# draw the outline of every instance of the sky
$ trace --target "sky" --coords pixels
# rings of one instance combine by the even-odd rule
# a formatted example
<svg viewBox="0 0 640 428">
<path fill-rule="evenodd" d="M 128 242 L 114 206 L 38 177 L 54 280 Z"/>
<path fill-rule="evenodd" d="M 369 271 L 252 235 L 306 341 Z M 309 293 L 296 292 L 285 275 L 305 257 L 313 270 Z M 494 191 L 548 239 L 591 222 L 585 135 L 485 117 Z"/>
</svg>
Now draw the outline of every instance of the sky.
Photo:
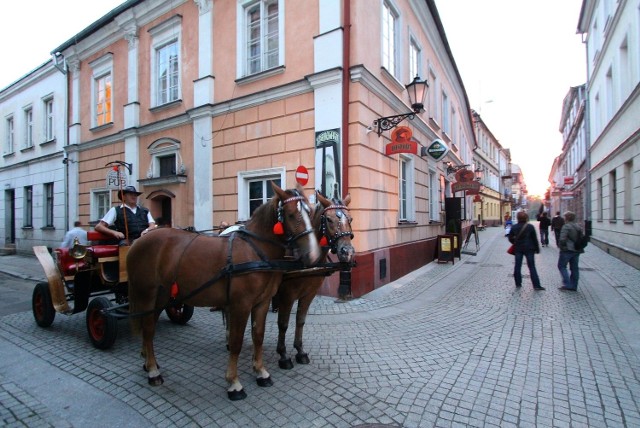
<svg viewBox="0 0 640 428">
<path fill-rule="evenodd" d="M 548 186 L 548 178 L 553 160 L 562 150 L 562 136 L 559 130 L 562 102 L 570 87 L 579 85 L 586 82 L 585 47 L 576 31 L 582 0 L 435 0 L 455 61 L 460 72 L 472 108 L 480 113 L 485 123 L 504 148 L 510 148 L 513 162 L 521 167 L 530 195 L 542 195 Z M 50 59 L 50 52 L 120 4 L 125 0 L 33 0 L 3 2 L 0 17 L 0 38 L 3 42 L 3 58 L 7 59 L 0 68 L 0 89 L 4 88 Z"/>
<path fill-rule="evenodd" d="M 453 56 L 461 75 L 471 107 L 481 114 L 482 119 L 503 147 L 511 150 L 512 162 L 520 166 L 530 195 L 542 195 L 549 186 L 548 179 L 553 161 L 561 152 L 563 140 L 559 130 L 563 100 L 570 88 L 586 82 L 586 48 L 580 35 L 576 32 L 582 0 L 435 0 Z"/>
</svg>

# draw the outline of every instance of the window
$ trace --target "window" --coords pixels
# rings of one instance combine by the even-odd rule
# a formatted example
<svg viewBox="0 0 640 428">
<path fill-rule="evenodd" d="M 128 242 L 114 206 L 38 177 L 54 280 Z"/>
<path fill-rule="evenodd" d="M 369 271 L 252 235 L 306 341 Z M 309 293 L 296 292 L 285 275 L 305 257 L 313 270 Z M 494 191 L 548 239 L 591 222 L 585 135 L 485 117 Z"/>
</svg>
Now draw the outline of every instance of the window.
<svg viewBox="0 0 640 428">
<path fill-rule="evenodd" d="M 156 58 L 156 66 L 157 78 L 156 87 L 157 93 L 156 98 L 158 105 L 169 103 L 179 99 L 179 74 L 178 51 L 177 41 L 173 41 L 157 49 Z"/>
<path fill-rule="evenodd" d="M 609 173 L 609 203 L 610 213 L 609 211 L 610 216 L 609 217 L 610 221 L 617 221 L 617 180 L 616 171 L 614 170 Z"/>
<path fill-rule="evenodd" d="M 281 4 L 282 0 L 245 0 L 240 2 L 239 14 L 244 20 L 240 31 L 243 36 L 238 39 L 242 45 L 238 47 L 241 54 L 239 68 L 245 76 L 262 72 L 283 65 L 283 41 L 284 31 L 283 27 L 284 21 L 283 17 L 284 9 Z"/>
<path fill-rule="evenodd" d="M 44 215 L 44 227 L 54 227 L 54 183 L 44 183 L 44 206 L 45 210 Z"/>
<path fill-rule="evenodd" d="M 442 116 L 443 114 L 442 121 L 442 129 L 445 134 L 450 135 L 451 128 L 450 119 L 450 110 L 448 96 L 443 90 L 442 95 Z M 485 150 L 486 153 L 486 147 Z"/>
<path fill-rule="evenodd" d="M 385 1 L 383 4 L 382 17 L 382 66 L 391 74 L 395 77 L 398 78 L 397 61 L 397 57 L 398 53 L 396 48 L 397 44 L 398 30 L 398 14 L 394 11 L 389 3 Z"/>
<path fill-rule="evenodd" d="M 439 182 L 437 173 L 434 171 L 429 171 L 429 186 L 428 190 L 429 194 L 429 217 L 432 222 L 436 222 L 440 221 L 439 196 Z"/>
<path fill-rule="evenodd" d="M 256 209 L 274 195 L 269 181 L 274 181 L 278 186 L 282 187 L 285 182 L 285 174 L 286 172 L 284 168 L 269 168 L 271 169 L 258 170 L 238 173 L 238 210 L 239 220 L 248 220 Z"/>
<path fill-rule="evenodd" d="M 429 98 L 429 117 L 438 123 L 439 118 L 437 112 L 438 114 L 438 99 L 437 97 L 438 91 L 436 90 L 437 86 L 437 78 L 435 73 L 430 69 L 429 75 L 429 79 L 431 83 L 431 89 L 428 94 Z"/>
<path fill-rule="evenodd" d="M 399 221 L 414 221 L 414 207 L 413 194 L 414 190 L 413 173 L 413 158 L 407 157 L 401 155 L 399 161 L 399 211 Z"/>
<path fill-rule="evenodd" d="M 597 216 L 597 220 L 602 221 L 604 217 L 603 214 L 603 182 L 602 178 L 598 178 L 596 182 L 596 202 Z"/>
<path fill-rule="evenodd" d="M 633 221 L 632 211 L 633 211 L 632 195 L 633 189 L 633 159 L 624 164 L 624 221 Z"/>
<path fill-rule="evenodd" d="M 109 189 L 101 188 L 91 190 L 91 206 L 90 208 L 92 221 L 97 221 L 103 218 L 111 206 L 111 192 Z"/>
<path fill-rule="evenodd" d="M 151 94 L 152 96 L 151 105 L 155 107 L 174 102 L 180 100 L 181 96 L 180 76 L 181 26 L 181 16 L 177 15 L 149 30 L 152 37 L 151 62 Z"/>
<path fill-rule="evenodd" d="M 165 156 L 158 156 L 159 170 L 159 176 L 164 177 L 174 175 L 176 175 L 176 155 L 173 154 Z"/>
<path fill-rule="evenodd" d="M 24 147 L 27 148 L 33 147 L 33 109 L 30 107 L 24 110 L 25 124 L 25 136 Z"/>
<path fill-rule="evenodd" d="M 32 186 L 25 186 L 24 189 L 24 203 L 23 212 L 24 216 L 23 221 L 23 227 L 33 227 L 33 190 Z"/>
<path fill-rule="evenodd" d="M 53 141 L 55 137 L 54 130 L 54 102 L 53 98 L 49 98 L 44 100 L 45 121 L 44 126 L 45 142 Z"/>
<path fill-rule="evenodd" d="M 107 53 L 89 64 L 92 71 L 92 127 L 99 127 L 107 124 L 112 123 L 113 85 L 113 80 L 112 76 L 113 70 L 113 54 Z"/>
<path fill-rule="evenodd" d="M 6 119 L 6 153 L 9 154 L 14 153 L 14 120 L 12 116 L 11 116 Z"/>
<path fill-rule="evenodd" d="M 409 50 L 409 77 L 408 81 L 410 82 L 416 77 L 420 75 L 420 63 L 421 51 L 416 41 L 412 38 L 410 43 Z"/>
</svg>

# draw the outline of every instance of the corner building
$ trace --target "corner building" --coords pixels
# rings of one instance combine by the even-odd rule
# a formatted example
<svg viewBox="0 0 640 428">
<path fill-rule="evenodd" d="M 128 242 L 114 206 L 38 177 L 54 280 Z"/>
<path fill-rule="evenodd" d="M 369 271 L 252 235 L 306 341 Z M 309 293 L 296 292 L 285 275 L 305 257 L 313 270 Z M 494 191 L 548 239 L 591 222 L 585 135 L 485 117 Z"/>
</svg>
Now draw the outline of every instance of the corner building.
<svg viewBox="0 0 640 428">
<path fill-rule="evenodd" d="M 330 196 L 350 194 L 358 266 L 352 272 L 352 294 L 357 297 L 435 260 L 437 235 L 445 233 L 445 199 L 458 199 L 461 230 L 467 228 L 472 215 L 470 197 L 450 192 L 454 176 L 448 172 L 447 165 L 470 165 L 475 142 L 468 99 L 433 1 L 415 0 L 213 0 L 133 1 L 126 2 L 54 50 L 63 56 L 68 66 L 69 143 L 65 149 L 72 165 L 71 180 L 77 188 L 71 201 L 84 223 L 96 223 L 110 206 L 118 202 L 116 192 L 106 186 L 107 163 L 119 160 L 133 165 L 128 182 L 144 192 L 140 199 L 155 217 L 170 219 L 173 226 L 207 230 L 221 222 L 247 221 L 254 208 L 271 197 L 270 179 L 284 188 L 295 187 L 297 167 L 306 167 L 310 174 L 305 189 L 309 196 L 315 188 Z M 410 128 L 417 153 L 384 154 L 393 130 L 377 131 L 374 120 L 412 111 L 406 87 L 417 75 L 430 83 L 423 111 L 399 124 Z M 437 139 L 449 146 L 449 153 L 436 160 L 421 150 Z M 336 296 L 338 284 L 336 275 L 327 279 L 321 293 Z"/>
</svg>

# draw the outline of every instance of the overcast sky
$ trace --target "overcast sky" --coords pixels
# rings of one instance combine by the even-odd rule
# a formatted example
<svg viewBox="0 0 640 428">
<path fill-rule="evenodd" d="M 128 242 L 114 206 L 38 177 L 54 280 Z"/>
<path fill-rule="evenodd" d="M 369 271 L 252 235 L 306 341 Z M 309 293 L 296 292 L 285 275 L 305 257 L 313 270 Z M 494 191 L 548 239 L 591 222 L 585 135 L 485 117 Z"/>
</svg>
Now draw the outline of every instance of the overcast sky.
<svg viewBox="0 0 640 428">
<path fill-rule="evenodd" d="M 485 122 L 502 145 L 512 150 L 512 160 L 521 167 L 531 194 L 542 194 L 548 185 L 548 176 L 553 160 L 561 151 L 562 139 L 559 129 L 562 101 L 570 87 L 585 83 L 585 48 L 576 32 L 581 0 L 435 0 L 454 56 L 463 79 L 472 108 L 480 112 Z M 50 52 L 111 10 L 125 1 L 121 0 L 23 0 L 3 2 L 0 17 L 0 38 L 3 42 L 3 63 L 0 69 L 0 88 L 4 88 L 50 59 Z"/>
<path fill-rule="evenodd" d="M 554 158 L 561 153 L 563 140 L 559 128 L 563 99 L 571 87 L 586 83 L 585 47 L 580 36 L 576 32 L 582 0 L 435 0 L 455 60 L 463 80 L 472 108 L 481 113 L 483 120 L 503 147 L 511 149 L 512 161 L 521 167 L 530 194 L 542 195 L 549 185 L 548 178 Z"/>
</svg>

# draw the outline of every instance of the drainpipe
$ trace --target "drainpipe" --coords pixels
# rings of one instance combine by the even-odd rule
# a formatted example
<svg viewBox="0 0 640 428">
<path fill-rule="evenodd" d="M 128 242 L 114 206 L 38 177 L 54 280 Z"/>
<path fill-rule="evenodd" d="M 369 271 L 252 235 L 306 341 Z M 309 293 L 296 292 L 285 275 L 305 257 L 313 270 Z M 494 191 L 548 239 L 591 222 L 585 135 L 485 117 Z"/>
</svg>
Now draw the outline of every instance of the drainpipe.
<svg viewBox="0 0 640 428">
<path fill-rule="evenodd" d="M 348 154 L 349 144 L 349 109 L 350 99 L 349 95 L 350 73 L 350 28 L 351 24 L 350 17 L 350 0 L 343 0 L 343 25 L 344 29 L 343 36 L 343 66 L 342 89 L 342 187 L 341 198 L 348 192 L 349 186 L 349 177 L 348 172 L 349 158 Z"/>
</svg>

